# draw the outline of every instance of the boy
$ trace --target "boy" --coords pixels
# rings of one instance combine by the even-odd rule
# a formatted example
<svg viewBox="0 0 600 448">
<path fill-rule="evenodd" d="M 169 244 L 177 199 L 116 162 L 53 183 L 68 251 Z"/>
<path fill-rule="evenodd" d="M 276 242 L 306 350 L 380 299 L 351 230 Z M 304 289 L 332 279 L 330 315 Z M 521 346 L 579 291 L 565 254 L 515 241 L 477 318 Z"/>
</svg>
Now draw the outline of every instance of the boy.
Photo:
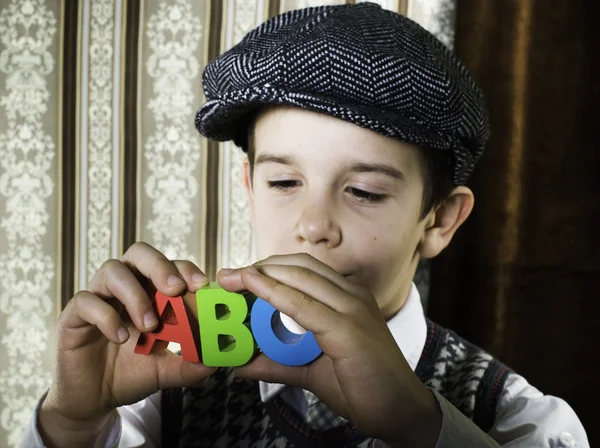
<svg viewBox="0 0 600 448">
<path fill-rule="evenodd" d="M 227 291 L 251 291 L 314 334 L 324 354 L 306 367 L 280 366 L 262 355 L 242 368 L 217 370 L 186 361 L 167 351 L 149 356 L 133 354 L 139 332 L 153 331 L 157 324 L 145 279 L 167 296 L 195 291 L 209 281 L 191 262 L 166 259 L 159 251 L 141 242 L 131 247 L 120 261 L 107 261 L 91 282 L 89 291 L 79 291 L 64 310 L 58 324 L 57 367 L 51 387 L 40 403 L 24 439 L 24 446 L 226 446 L 551 447 L 589 446 L 585 432 L 571 408 L 559 398 L 546 396 L 488 354 L 426 319 L 412 280 L 420 257 L 432 258 L 441 252 L 470 213 L 475 199 L 465 184 L 488 138 L 487 118 L 481 93 L 462 64 L 429 33 L 405 18 L 368 3 L 294 11 L 268 21 L 207 67 L 203 80 L 208 101 L 198 112 L 195 125 L 204 136 L 219 140 L 233 139 L 248 152 L 243 181 L 250 201 L 258 257 L 263 260 L 247 268 L 220 271 L 217 280 Z"/>
</svg>

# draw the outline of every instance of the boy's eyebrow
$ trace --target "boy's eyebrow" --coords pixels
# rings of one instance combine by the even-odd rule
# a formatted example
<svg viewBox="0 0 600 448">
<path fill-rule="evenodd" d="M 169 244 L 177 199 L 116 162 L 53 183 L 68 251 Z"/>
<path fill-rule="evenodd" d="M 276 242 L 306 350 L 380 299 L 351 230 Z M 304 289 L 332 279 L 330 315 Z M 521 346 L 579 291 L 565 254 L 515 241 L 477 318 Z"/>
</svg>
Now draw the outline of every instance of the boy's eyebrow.
<svg viewBox="0 0 600 448">
<path fill-rule="evenodd" d="M 390 165 L 375 163 L 354 162 L 349 165 L 349 171 L 356 172 L 370 172 L 381 173 L 400 180 L 404 180 L 406 179 L 403 173 L 399 170 Z"/>
<path fill-rule="evenodd" d="M 282 164 L 287 165 L 296 165 L 295 161 L 292 157 L 288 156 L 278 156 L 266 153 L 263 153 L 258 156 L 255 161 L 254 165 L 257 166 L 262 163 L 267 163 L 269 162 Z"/>
<path fill-rule="evenodd" d="M 404 174 L 399 170 L 390 165 L 378 163 L 354 162 L 347 167 L 348 171 L 361 173 L 366 172 L 370 172 L 381 173 L 400 180 L 405 180 Z M 296 165 L 295 159 L 290 156 L 279 156 L 267 153 L 263 153 L 256 158 L 255 165 L 256 166 L 262 163 L 267 163 L 269 162 L 287 165 Z"/>
</svg>

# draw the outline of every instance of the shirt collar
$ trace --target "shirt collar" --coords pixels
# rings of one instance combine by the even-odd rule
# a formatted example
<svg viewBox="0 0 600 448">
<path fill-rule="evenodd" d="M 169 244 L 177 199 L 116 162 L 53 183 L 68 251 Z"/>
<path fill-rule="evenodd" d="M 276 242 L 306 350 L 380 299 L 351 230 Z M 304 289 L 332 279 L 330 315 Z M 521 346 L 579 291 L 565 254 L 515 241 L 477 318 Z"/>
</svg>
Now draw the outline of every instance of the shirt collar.
<svg viewBox="0 0 600 448">
<path fill-rule="evenodd" d="M 419 361 L 426 342 L 427 330 L 426 322 L 419 292 L 413 281 L 410 289 L 409 294 L 405 303 L 402 307 L 387 323 L 389 329 L 412 370 L 414 371 Z M 278 383 L 266 383 L 259 380 L 259 388 L 262 401 L 266 402 L 286 389 L 288 386 Z"/>
</svg>

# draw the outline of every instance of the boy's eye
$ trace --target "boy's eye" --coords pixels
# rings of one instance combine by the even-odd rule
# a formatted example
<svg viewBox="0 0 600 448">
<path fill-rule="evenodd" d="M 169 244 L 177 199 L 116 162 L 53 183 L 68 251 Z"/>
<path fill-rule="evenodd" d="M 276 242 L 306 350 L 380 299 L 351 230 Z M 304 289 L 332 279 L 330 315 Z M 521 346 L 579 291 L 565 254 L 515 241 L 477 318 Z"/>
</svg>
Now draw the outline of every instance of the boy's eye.
<svg viewBox="0 0 600 448">
<path fill-rule="evenodd" d="M 269 188 L 271 188 L 285 191 L 298 186 L 300 185 L 300 182 L 295 180 L 282 180 L 278 181 L 268 181 L 267 184 Z"/>
<path fill-rule="evenodd" d="M 376 203 L 382 202 L 386 197 L 386 195 L 373 193 L 351 187 L 347 187 L 346 191 L 350 192 L 355 198 L 361 202 Z"/>
<path fill-rule="evenodd" d="M 383 194 L 379 194 L 366 191 L 357 188 L 351 187 L 347 187 L 346 191 L 353 195 L 358 202 L 373 203 L 378 203 L 383 201 L 387 196 Z M 268 188 L 274 189 L 282 191 L 288 191 L 296 187 L 301 186 L 301 182 L 296 180 L 281 180 L 277 181 L 267 181 Z"/>
</svg>

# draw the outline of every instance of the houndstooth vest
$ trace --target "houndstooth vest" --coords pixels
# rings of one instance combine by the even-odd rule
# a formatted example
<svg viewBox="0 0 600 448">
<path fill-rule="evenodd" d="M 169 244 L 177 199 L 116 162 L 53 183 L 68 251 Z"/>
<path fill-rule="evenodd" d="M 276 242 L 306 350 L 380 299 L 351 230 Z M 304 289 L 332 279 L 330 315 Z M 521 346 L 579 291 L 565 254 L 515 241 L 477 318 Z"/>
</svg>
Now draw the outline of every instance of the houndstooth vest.
<svg viewBox="0 0 600 448">
<path fill-rule="evenodd" d="M 278 396 L 267 403 L 262 403 L 257 382 L 234 377 L 230 368 L 220 369 L 199 388 L 165 390 L 162 394 L 162 447 L 213 447 L 217 448 L 240 447 L 280 448 L 289 447 L 368 447 L 372 440 L 361 433 L 351 422 L 326 431 L 316 431 L 304 423 L 303 419 Z M 454 333 L 427 320 L 428 333 L 424 350 L 415 372 L 425 385 L 437 391 L 484 431 L 488 432 L 494 422 L 496 406 L 510 370 L 478 347 L 464 340 Z"/>
</svg>

